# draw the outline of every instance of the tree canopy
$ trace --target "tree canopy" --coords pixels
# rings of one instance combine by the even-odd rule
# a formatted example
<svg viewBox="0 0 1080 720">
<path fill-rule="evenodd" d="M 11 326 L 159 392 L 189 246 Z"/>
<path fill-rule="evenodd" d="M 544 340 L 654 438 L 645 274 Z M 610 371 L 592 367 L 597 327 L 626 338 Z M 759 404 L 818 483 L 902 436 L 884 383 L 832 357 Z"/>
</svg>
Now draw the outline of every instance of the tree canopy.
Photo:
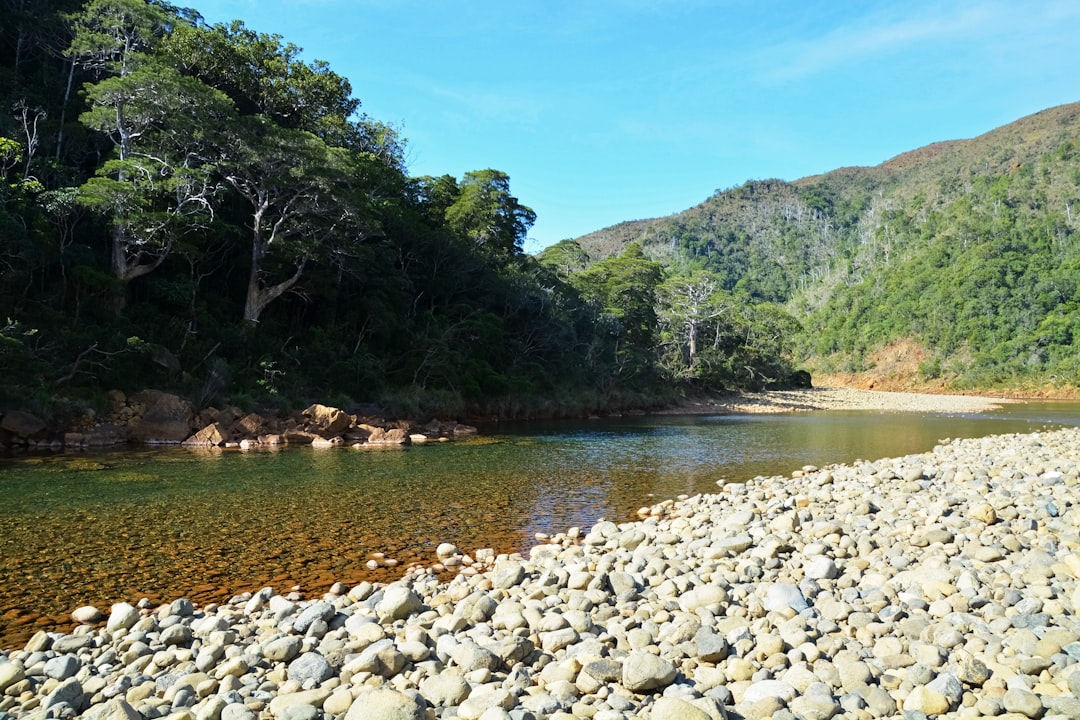
<svg viewBox="0 0 1080 720">
<path fill-rule="evenodd" d="M 700 381 L 705 344 L 717 355 L 762 345 L 741 323 L 758 327 L 751 314 L 685 313 L 676 290 L 680 281 L 638 248 L 596 265 L 570 240 L 556 263 L 521 251 L 537 214 L 513 193 L 507 173 L 490 168 L 432 177 L 409 177 L 400 128 L 364 114 L 349 81 L 281 36 L 258 32 L 239 21 L 208 26 L 196 11 L 147 0 L 36 0 L 5 4 L 0 36 L 0 104 L 14 111 L 0 119 L 0 403 L 56 414 L 78 407 L 105 407 L 108 389 L 136 390 L 150 386 L 183 392 L 199 404 L 293 407 L 318 400 L 341 404 L 377 402 L 398 413 L 440 412 L 495 416 L 599 412 L 669 399 L 686 380 Z M 783 380 L 783 372 L 709 374 L 713 386 Z M 678 362 L 670 348 L 683 340 L 692 314 L 698 344 Z M 725 303 L 749 305 L 754 299 L 726 296 Z"/>
</svg>

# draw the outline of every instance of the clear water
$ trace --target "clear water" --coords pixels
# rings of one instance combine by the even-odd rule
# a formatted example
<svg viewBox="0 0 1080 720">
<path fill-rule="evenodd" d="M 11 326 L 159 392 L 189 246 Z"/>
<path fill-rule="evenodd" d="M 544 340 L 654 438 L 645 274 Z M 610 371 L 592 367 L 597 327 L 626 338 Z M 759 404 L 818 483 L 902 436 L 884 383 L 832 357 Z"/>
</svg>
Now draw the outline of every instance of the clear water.
<svg viewBox="0 0 1080 720">
<path fill-rule="evenodd" d="M 70 610 L 89 603 L 106 610 L 112 602 L 146 597 L 157 603 L 183 596 L 206 603 L 267 585 L 318 595 L 336 581 L 392 580 L 411 562 L 432 564 L 436 545 L 447 540 L 467 551 L 490 546 L 500 553 L 526 549 L 537 532 L 555 533 L 606 518 L 619 521 L 634 518 L 639 507 L 672 497 L 714 491 L 718 481 L 739 481 L 758 475 L 785 475 L 800 467 L 924 452 L 944 438 L 972 437 L 1080 424 L 1080 402 L 1012 405 L 991 413 L 956 416 L 835 411 L 753 416 L 662 416 L 494 426 L 479 439 L 385 451 L 298 448 L 259 452 L 158 450 L 0 459 L 0 648 L 18 644 L 38 628 L 67 627 Z M 399 561 L 398 567 L 368 571 L 365 562 L 378 552 Z"/>
</svg>

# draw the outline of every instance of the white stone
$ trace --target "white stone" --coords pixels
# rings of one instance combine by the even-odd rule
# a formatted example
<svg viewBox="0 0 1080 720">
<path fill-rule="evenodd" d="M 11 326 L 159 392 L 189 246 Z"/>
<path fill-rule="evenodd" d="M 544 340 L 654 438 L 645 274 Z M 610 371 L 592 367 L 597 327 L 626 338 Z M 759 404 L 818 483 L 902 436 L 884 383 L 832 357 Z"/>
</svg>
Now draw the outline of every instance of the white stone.
<svg viewBox="0 0 1080 720">
<path fill-rule="evenodd" d="M 71 613 L 71 617 L 74 622 L 82 624 L 92 624 L 100 621 L 104 617 L 99 609 L 93 606 L 81 606 Z"/>
<path fill-rule="evenodd" d="M 113 604 L 106 626 L 106 632 L 111 633 L 121 630 L 126 630 L 134 626 L 140 620 L 140 614 L 138 610 L 130 604 L 125 602 Z"/>
</svg>

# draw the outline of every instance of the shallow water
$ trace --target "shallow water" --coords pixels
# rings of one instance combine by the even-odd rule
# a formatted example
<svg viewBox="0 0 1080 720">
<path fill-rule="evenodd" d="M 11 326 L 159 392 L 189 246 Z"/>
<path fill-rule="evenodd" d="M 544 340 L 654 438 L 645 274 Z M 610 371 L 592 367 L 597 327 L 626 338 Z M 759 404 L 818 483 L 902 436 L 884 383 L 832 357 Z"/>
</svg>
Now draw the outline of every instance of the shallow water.
<svg viewBox="0 0 1080 720">
<path fill-rule="evenodd" d="M 19 645 L 37 628 L 68 628 L 70 611 L 88 603 L 107 611 L 110 603 L 147 597 L 155 603 L 185 596 L 206 603 L 269 584 L 281 590 L 299 585 L 310 597 L 323 593 L 334 581 L 392 580 L 411 562 L 434 563 L 434 547 L 446 540 L 467 551 L 490 546 L 500 553 L 527 549 L 537 532 L 553 533 L 605 519 L 632 520 L 638 508 L 666 498 L 715 490 L 717 481 L 740 481 L 758 475 L 786 474 L 806 464 L 820 465 L 924 452 L 945 437 L 970 437 L 1080 424 L 1079 403 L 1011 405 L 994 413 L 955 416 L 831 411 L 767 416 L 667 416 L 494 426 L 477 439 L 383 451 L 299 448 L 268 451 L 131 450 L 96 454 L 38 456 L 0 459 L 0 647 Z M 401 564 L 371 572 L 364 564 L 377 551 Z"/>
</svg>

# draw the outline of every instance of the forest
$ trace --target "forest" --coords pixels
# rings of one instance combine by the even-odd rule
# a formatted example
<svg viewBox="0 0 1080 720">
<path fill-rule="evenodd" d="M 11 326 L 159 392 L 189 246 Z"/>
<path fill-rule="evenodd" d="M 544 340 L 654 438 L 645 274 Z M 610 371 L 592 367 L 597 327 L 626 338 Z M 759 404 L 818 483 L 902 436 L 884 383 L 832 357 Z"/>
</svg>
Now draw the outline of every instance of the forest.
<svg viewBox="0 0 1080 720">
<path fill-rule="evenodd" d="M 317 400 L 345 408 L 371 404 L 401 417 L 434 414 L 489 418 L 583 415 L 667 404 L 687 392 L 776 386 L 808 379 L 792 363 L 801 325 L 782 306 L 784 292 L 761 292 L 708 266 L 661 262 L 640 242 L 628 242 L 607 257 L 590 256 L 571 240 L 536 258 L 521 251 L 536 214 L 513 194 L 506 172 L 449 168 L 441 177 L 411 177 L 405 164 L 407 142 L 396 126 L 365 115 L 349 81 L 280 36 L 264 34 L 240 21 L 210 25 L 193 9 L 143 0 L 0 0 L 0 327 L 0 407 L 27 410 L 54 419 L 109 407 L 108 391 L 154 388 L 180 393 L 196 404 L 289 411 Z"/>
<path fill-rule="evenodd" d="M 703 273 L 719 288 L 756 308 L 770 302 L 798 320 L 793 358 L 814 375 L 831 374 L 889 380 L 889 349 L 906 347 L 915 360 L 896 377 L 899 387 L 1067 395 L 1080 388 L 1080 135 L 1080 103 L 1047 109 L 972 139 L 942 142 L 908 152 L 874 167 L 845 168 L 795 181 L 755 180 L 717 192 L 700 205 L 669 217 L 623 223 L 553 247 L 550 253 L 599 259 L 614 256 L 631 244 L 642 247 L 644 255 L 680 273 Z"/>
</svg>

